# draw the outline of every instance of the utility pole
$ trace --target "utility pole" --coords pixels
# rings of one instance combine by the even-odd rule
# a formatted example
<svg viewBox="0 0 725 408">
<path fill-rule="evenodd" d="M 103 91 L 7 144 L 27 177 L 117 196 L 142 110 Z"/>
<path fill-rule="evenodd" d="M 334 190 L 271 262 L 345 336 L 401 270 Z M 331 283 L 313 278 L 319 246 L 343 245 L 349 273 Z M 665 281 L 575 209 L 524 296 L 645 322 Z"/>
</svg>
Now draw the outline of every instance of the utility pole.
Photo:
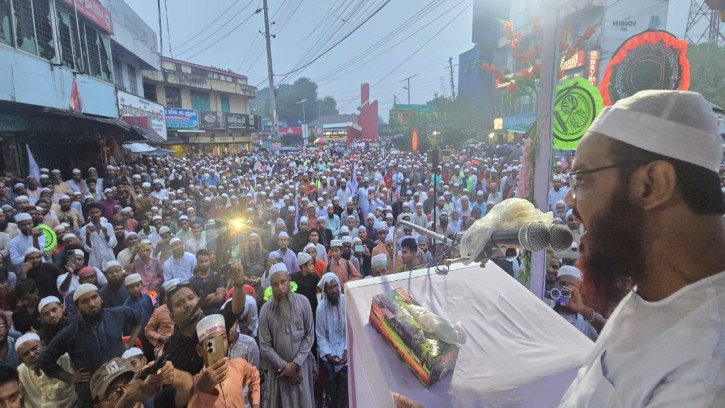
<svg viewBox="0 0 725 408">
<path fill-rule="evenodd" d="M 448 68 L 450 72 L 450 86 L 451 90 L 452 100 L 456 99 L 455 87 L 454 80 L 454 72 L 453 68 L 454 68 L 453 62 L 453 58 L 449 56 L 449 64 Z"/>
<path fill-rule="evenodd" d="M 272 62 L 271 39 L 268 8 L 268 4 L 267 0 L 263 0 L 263 9 L 265 32 L 266 52 L 267 56 L 268 76 L 270 98 L 272 129 L 272 133 L 275 137 L 278 131 L 277 122 L 276 97 L 275 92 L 273 68 Z"/>
<path fill-rule="evenodd" d="M 408 77 L 398 82 L 406 82 L 407 80 L 407 86 L 402 88 L 407 90 L 407 102 L 410 106 L 411 101 L 410 96 L 410 79 L 417 76 L 419 74 L 415 74 L 413 75 Z"/>
</svg>

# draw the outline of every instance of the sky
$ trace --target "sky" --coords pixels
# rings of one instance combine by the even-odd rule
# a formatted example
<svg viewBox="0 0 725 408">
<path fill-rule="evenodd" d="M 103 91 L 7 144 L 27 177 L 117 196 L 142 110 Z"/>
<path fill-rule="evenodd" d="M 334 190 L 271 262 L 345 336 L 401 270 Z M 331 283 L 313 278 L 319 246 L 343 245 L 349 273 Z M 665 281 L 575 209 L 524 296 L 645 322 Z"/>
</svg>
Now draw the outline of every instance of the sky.
<svg viewBox="0 0 725 408">
<path fill-rule="evenodd" d="M 387 119 L 395 95 L 402 104 L 407 102 L 406 82 L 400 82 L 410 76 L 410 103 L 425 103 L 436 94 L 451 95 L 448 58 L 453 56 L 454 80 L 457 86 L 457 56 L 471 48 L 472 0 L 388 0 L 351 0 L 269 0 L 272 40 L 272 49 L 275 83 L 293 83 L 298 77 L 308 77 L 318 83 L 318 97 L 331 96 L 336 99 L 341 113 L 354 113 L 359 105 L 360 83 L 371 83 L 371 98 L 380 101 L 379 115 Z M 249 84 L 263 88 L 267 86 L 267 68 L 264 44 L 264 22 L 262 13 L 254 13 L 262 4 L 261 0 L 166 0 L 168 9 L 168 29 L 166 22 L 166 14 L 162 9 L 164 55 L 201 64 L 230 69 L 249 77 Z M 159 29 L 157 2 L 150 0 L 125 0 L 157 34 Z M 358 26 L 360 27 L 330 51 L 303 69 L 288 76 L 284 75 L 320 54 Z"/>
</svg>

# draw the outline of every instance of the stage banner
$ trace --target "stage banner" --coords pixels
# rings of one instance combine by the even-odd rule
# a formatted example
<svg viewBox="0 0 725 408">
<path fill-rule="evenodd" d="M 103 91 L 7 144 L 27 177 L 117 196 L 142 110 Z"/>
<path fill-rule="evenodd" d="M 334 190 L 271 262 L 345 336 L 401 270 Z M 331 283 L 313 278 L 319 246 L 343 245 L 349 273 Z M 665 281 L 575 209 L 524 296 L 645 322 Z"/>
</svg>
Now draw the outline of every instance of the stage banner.
<svg viewBox="0 0 725 408">
<path fill-rule="evenodd" d="M 553 146 L 558 149 L 565 150 L 575 150 L 581 139 L 591 124 L 601 111 L 603 107 L 603 102 L 599 90 L 584 77 L 574 77 L 564 82 L 558 86 L 554 101 L 553 116 Z"/>
</svg>

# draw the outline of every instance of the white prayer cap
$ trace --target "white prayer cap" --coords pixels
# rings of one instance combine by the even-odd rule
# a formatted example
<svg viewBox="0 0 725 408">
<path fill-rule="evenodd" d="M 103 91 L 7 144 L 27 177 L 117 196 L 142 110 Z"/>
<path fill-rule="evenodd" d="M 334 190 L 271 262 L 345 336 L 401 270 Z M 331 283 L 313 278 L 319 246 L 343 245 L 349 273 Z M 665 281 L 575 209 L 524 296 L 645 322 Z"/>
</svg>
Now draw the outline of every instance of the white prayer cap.
<svg viewBox="0 0 725 408">
<path fill-rule="evenodd" d="M 75 174 L 79 174 L 81 173 L 80 169 L 74 168 L 73 170 L 72 168 L 72 173 Z"/>
<path fill-rule="evenodd" d="M 108 271 L 111 268 L 116 266 L 121 267 L 123 266 L 116 260 L 112 260 L 107 262 L 104 265 L 104 271 Z"/>
<path fill-rule="evenodd" d="M 275 264 L 270 267 L 270 272 L 269 274 L 270 278 L 275 274 L 280 272 L 289 273 L 285 264 L 280 262 Z"/>
<path fill-rule="evenodd" d="M 31 247 L 26 248 L 24 255 L 26 257 L 31 254 L 36 253 L 41 253 L 39 252 L 41 251 L 36 248 L 31 246 Z"/>
<path fill-rule="evenodd" d="M 16 189 L 20 188 L 25 187 L 24 183 L 19 182 L 15 184 L 13 188 Z"/>
<path fill-rule="evenodd" d="M 182 215 L 179 217 L 179 221 L 184 220 L 189 220 L 188 216 L 186 215 Z"/>
<path fill-rule="evenodd" d="M 330 244 L 331 247 L 342 247 L 342 240 L 336 239 L 334 240 L 332 240 Z"/>
<path fill-rule="evenodd" d="M 311 243 L 309 243 L 303 248 L 304 252 L 306 252 L 310 249 L 317 249 L 315 244 Z"/>
<path fill-rule="evenodd" d="M 71 199 L 68 195 L 64 194 L 59 197 L 59 200 L 69 200 Z"/>
<path fill-rule="evenodd" d="M 174 237 L 169 241 L 169 245 L 171 246 L 177 243 L 182 243 L 181 239 L 177 238 L 178 237 Z"/>
<path fill-rule="evenodd" d="M 382 266 L 387 266 L 387 256 L 384 254 L 377 254 L 371 258 L 371 266 L 372 268 L 376 268 Z"/>
<path fill-rule="evenodd" d="M 344 236 L 346 237 L 342 237 L 341 240 L 342 244 L 351 244 L 352 242 L 352 238 L 349 236 Z"/>
<path fill-rule="evenodd" d="M 126 360 L 137 356 L 143 356 L 143 351 L 140 349 L 136 347 L 131 347 L 123 353 L 121 357 Z"/>
<path fill-rule="evenodd" d="M 333 272 L 328 272 L 323 275 L 319 281 L 317 286 L 321 289 L 323 294 L 323 298 L 326 296 L 324 292 L 325 286 L 327 283 L 334 280 L 335 281 L 340 285 L 340 283 L 339 279 L 335 273 Z"/>
<path fill-rule="evenodd" d="M 152 185 L 148 182 L 143 182 L 141 185 L 142 188 L 150 188 L 151 186 Z"/>
<path fill-rule="evenodd" d="M 287 209 L 289 211 L 295 211 L 295 207 L 293 206 L 288 206 Z"/>
<path fill-rule="evenodd" d="M 140 274 L 136 273 L 134 273 L 125 277 L 124 281 L 124 285 L 129 286 L 127 285 L 131 285 L 135 283 L 141 282 L 141 278 Z"/>
<path fill-rule="evenodd" d="M 77 236 L 75 234 L 71 233 L 66 233 L 68 234 L 64 234 L 63 238 L 64 242 L 66 239 L 73 238 L 77 238 Z"/>
<path fill-rule="evenodd" d="M 309 217 L 304 216 L 300 217 L 299 222 L 300 223 L 305 223 L 305 224 L 309 223 L 308 218 Z"/>
<path fill-rule="evenodd" d="M 18 213 L 14 218 L 17 223 L 24 221 L 32 221 L 32 217 L 27 213 Z"/>
<path fill-rule="evenodd" d="M 301 252 L 297 254 L 297 260 L 298 266 L 301 266 L 305 264 L 311 260 L 312 258 L 310 255 L 305 252 Z"/>
<path fill-rule="evenodd" d="M 288 233 L 284 231 L 283 231 L 279 233 L 278 239 L 280 239 L 287 238 L 288 240 L 289 236 Z"/>
<path fill-rule="evenodd" d="M 94 291 L 98 291 L 98 288 L 94 285 L 89 283 L 85 283 L 80 285 L 76 288 L 76 289 L 73 295 L 73 301 L 75 302 L 82 296 L 86 294 Z"/>
<path fill-rule="evenodd" d="M 348 233 L 348 234 L 350 233 L 350 229 L 346 226 L 342 226 L 340 229 L 340 234 L 344 233 Z"/>
<path fill-rule="evenodd" d="M 4 210 L 12 210 L 13 208 L 13 207 L 7 204 L 6 204 L 1 207 Z"/>
<path fill-rule="evenodd" d="M 159 234 L 170 233 L 171 231 L 169 227 L 164 225 L 165 226 L 160 227 L 159 230 Z"/>
<path fill-rule="evenodd" d="M 163 283 L 162 286 L 166 293 L 167 293 L 173 290 L 177 286 L 181 283 L 179 279 L 177 278 L 173 278 Z"/>
<path fill-rule="evenodd" d="M 20 347 L 25 343 L 29 341 L 35 340 L 40 342 L 40 338 L 38 334 L 34 333 L 27 333 L 17 338 L 16 342 L 15 340 L 15 348 L 16 352 L 19 351 Z"/>
<path fill-rule="evenodd" d="M 664 90 L 648 90 L 641 91 L 630 97 L 619 100 L 612 106 L 606 107 L 589 128 L 589 132 L 596 132 L 647 151 L 694 164 L 718 173 L 723 156 L 723 150 L 717 118 L 708 103 L 702 95 L 692 92 Z"/>
<path fill-rule="evenodd" d="M 163 218 L 159 215 L 155 215 L 152 217 L 152 221 L 161 220 L 163 220 Z"/>
<path fill-rule="evenodd" d="M 75 249 L 74 252 L 76 256 L 85 256 L 85 254 L 83 250 L 79 249 Z"/>
<path fill-rule="evenodd" d="M 38 310 L 41 314 L 44 307 L 52 303 L 55 303 L 62 304 L 58 297 L 54 296 L 47 296 L 43 298 L 39 302 L 38 306 Z"/>
<path fill-rule="evenodd" d="M 219 314 L 211 314 L 213 315 L 206 316 L 199 321 L 196 326 L 196 331 L 199 341 L 202 341 L 208 337 L 212 334 L 220 331 L 224 332 L 226 331 L 225 322 L 223 315 Z"/>
<path fill-rule="evenodd" d="M 571 276 L 577 279 L 577 280 L 581 280 L 582 277 L 579 269 L 573 266 L 567 265 L 565 265 L 560 267 L 557 277 L 558 278 L 562 276 Z"/>
</svg>

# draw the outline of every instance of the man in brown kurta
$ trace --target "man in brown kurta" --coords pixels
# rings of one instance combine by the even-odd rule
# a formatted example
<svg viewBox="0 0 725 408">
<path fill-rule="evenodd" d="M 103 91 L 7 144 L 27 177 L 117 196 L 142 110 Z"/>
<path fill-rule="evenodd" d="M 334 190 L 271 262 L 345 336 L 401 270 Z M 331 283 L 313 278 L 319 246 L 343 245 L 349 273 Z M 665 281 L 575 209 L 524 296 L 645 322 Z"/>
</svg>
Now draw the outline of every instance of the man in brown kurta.
<svg viewBox="0 0 725 408">
<path fill-rule="evenodd" d="M 270 282 L 273 292 L 272 298 L 262 307 L 259 319 L 260 350 L 266 366 L 266 379 L 270 408 L 314 408 L 313 371 L 314 359 L 311 350 L 314 339 L 314 328 L 312 312 L 309 302 L 304 296 L 292 292 L 290 288 L 290 279 L 285 268 L 273 268 Z"/>
</svg>

